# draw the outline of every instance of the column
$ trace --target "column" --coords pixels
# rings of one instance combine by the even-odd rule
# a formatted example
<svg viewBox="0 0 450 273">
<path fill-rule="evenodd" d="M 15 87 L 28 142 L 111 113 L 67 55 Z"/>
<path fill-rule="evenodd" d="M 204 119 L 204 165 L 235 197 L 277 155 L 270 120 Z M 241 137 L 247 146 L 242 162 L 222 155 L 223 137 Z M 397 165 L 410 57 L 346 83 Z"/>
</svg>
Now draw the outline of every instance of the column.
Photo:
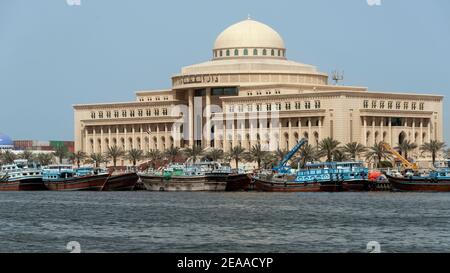
<svg viewBox="0 0 450 273">
<path fill-rule="evenodd" d="M 302 134 L 302 125 L 301 118 L 299 118 L 298 121 L 298 128 L 299 142 L 304 136 Z"/>
<path fill-rule="evenodd" d="M 93 151 L 91 152 L 96 153 L 96 141 L 97 143 L 96 136 L 96 129 L 97 128 L 93 127 Z"/>
<path fill-rule="evenodd" d="M 420 141 L 420 145 L 423 145 L 424 144 L 423 133 L 423 119 L 420 119 L 420 135 L 419 137 Z"/>
<path fill-rule="evenodd" d="M 159 124 L 156 124 L 157 128 L 156 126 L 156 146 L 158 150 L 161 150 L 161 146 L 160 133 L 160 129 Z"/>
<path fill-rule="evenodd" d="M 319 130 L 318 132 L 319 136 L 318 135 L 319 142 L 321 140 L 322 136 L 322 117 L 319 117 Z"/>
<path fill-rule="evenodd" d="M 427 131 L 428 142 L 430 142 L 432 138 L 431 135 L 431 120 L 432 119 L 428 120 L 427 125 L 428 126 Z"/>
<path fill-rule="evenodd" d="M 389 118 L 389 125 L 388 123 L 389 129 L 389 144 L 392 145 L 392 118 Z"/>
<path fill-rule="evenodd" d="M 203 146 L 207 147 L 211 147 L 211 124 L 212 126 L 211 119 L 211 88 L 207 88 L 206 91 L 206 100 L 205 111 L 206 119 L 206 145 Z"/>
<path fill-rule="evenodd" d="M 189 116 L 188 118 L 189 122 L 189 126 L 188 130 L 189 134 L 189 146 L 192 147 L 194 146 L 194 91 L 193 89 L 189 89 L 188 92 L 188 96 Z"/>
<path fill-rule="evenodd" d="M 135 140 L 135 125 L 132 125 L 132 149 L 136 149 Z"/>
<path fill-rule="evenodd" d="M 164 128 L 165 132 L 164 130 L 165 143 L 165 147 L 166 149 L 171 148 L 169 144 L 170 144 L 170 137 L 168 133 L 168 127 L 166 122 L 164 125 L 165 126 Z"/>
<path fill-rule="evenodd" d="M 384 117 L 381 117 L 380 126 L 380 132 L 381 130 L 380 134 L 381 138 L 379 139 L 384 142 Z"/>
<path fill-rule="evenodd" d="M 111 126 L 108 126 L 108 142 L 109 140 L 108 145 L 109 145 L 108 148 L 112 145 L 112 136 L 111 138 L 112 133 Z"/>
<path fill-rule="evenodd" d="M 363 140 L 364 146 L 367 146 L 368 142 L 367 144 L 367 119 L 368 118 L 364 117 L 363 122 Z"/>
<path fill-rule="evenodd" d="M 84 152 L 88 154 L 89 154 L 89 145 L 88 140 L 89 142 L 88 135 L 88 131 L 86 127 L 85 127 L 84 131 L 85 139 L 85 143 Z"/>
<path fill-rule="evenodd" d="M 310 141 L 312 138 L 312 129 L 311 118 L 308 118 L 308 137 Z"/>
<path fill-rule="evenodd" d="M 377 118 L 373 117 L 372 120 L 372 133 L 373 145 L 377 144 L 376 143 L 375 130 L 376 132 L 375 127 L 375 119 Z"/>
<path fill-rule="evenodd" d="M 104 151 L 104 135 L 103 126 L 101 126 L 100 129 L 100 145 L 101 145 L 100 149 L 100 153 L 103 153 Z"/>
<path fill-rule="evenodd" d="M 294 145 L 292 144 L 295 142 L 293 137 L 292 128 L 292 120 L 290 117 L 288 120 L 288 135 L 289 133 L 288 137 L 289 145 L 287 148 L 289 150 L 291 150 L 292 149 Z"/>
<path fill-rule="evenodd" d="M 413 117 L 412 122 L 412 134 L 413 142 L 416 143 L 417 143 L 417 139 L 415 137 L 415 124 L 416 126 L 415 121 L 415 120 Z"/>
</svg>

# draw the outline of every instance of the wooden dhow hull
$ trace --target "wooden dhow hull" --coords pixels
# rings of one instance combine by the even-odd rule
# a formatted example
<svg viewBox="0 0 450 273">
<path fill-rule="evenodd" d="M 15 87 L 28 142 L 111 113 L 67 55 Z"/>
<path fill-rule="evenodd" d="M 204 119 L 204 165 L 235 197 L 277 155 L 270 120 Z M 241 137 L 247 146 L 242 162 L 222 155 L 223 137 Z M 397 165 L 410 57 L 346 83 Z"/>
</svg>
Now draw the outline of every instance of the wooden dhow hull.
<svg viewBox="0 0 450 273">
<path fill-rule="evenodd" d="M 258 178 L 254 178 L 254 184 L 255 190 L 263 192 L 321 192 L 321 187 L 320 183 L 316 182 L 310 183 L 283 182 L 275 181 L 268 181 Z"/>
<path fill-rule="evenodd" d="M 227 181 L 226 187 L 226 191 L 231 191 L 229 192 L 238 191 L 246 191 L 250 190 L 251 178 L 252 177 L 248 174 L 230 174 L 227 176 L 226 183 Z"/>
<path fill-rule="evenodd" d="M 43 178 L 38 177 L 36 178 L 28 178 L 18 179 L 14 181 L 0 181 L 0 191 L 38 191 L 47 190 L 42 179 Z"/>
<path fill-rule="evenodd" d="M 436 180 L 425 178 L 407 178 L 395 177 L 387 175 L 387 177 L 393 189 L 399 191 L 421 191 L 444 192 L 450 192 L 450 179 L 446 180 L 440 179 L 441 180 Z"/>
<path fill-rule="evenodd" d="M 57 191 L 101 191 L 103 188 L 109 176 L 108 174 L 103 174 L 99 175 L 96 175 L 70 178 L 62 181 L 43 181 L 48 190 Z"/>
<path fill-rule="evenodd" d="M 202 191 L 225 191 L 227 183 L 226 177 L 220 179 L 209 177 L 205 175 L 199 176 L 175 176 L 168 178 L 162 176 L 154 175 L 139 175 L 142 181 L 148 191 L 163 191 L 176 192 L 185 191 L 189 192 Z"/>
<path fill-rule="evenodd" d="M 107 179 L 105 184 L 102 190 L 105 191 L 133 191 L 139 178 L 139 176 L 135 173 L 126 173 L 124 174 L 112 175 Z"/>
</svg>

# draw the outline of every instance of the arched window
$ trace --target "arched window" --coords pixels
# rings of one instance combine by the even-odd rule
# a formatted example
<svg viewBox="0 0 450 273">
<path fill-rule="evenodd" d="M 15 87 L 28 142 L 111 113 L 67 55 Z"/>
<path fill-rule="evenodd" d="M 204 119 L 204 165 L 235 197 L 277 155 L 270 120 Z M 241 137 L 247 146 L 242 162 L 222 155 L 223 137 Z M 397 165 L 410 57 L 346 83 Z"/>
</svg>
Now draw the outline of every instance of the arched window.
<svg viewBox="0 0 450 273">
<path fill-rule="evenodd" d="M 253 50 L 253 55 L 256 56 L 258 55 L 258 50 L 256 49 Z"/>
<path fill-rule="evenodd" d="M 230 50 L 228 48 L 226 51 L 226 56 L 230 56 Z"/>
<path fill-rule="evenodd" d="M 275 56 L 275 52 L 273 48 L 271 51 L 271 56 Z"/>
<path fill-rule="evenodd" d="M 221 49 L 220 51 L 220 57 L 224 56 L 223 55 L 223 51 Z"/>
<path fill-rule="evenodd" d="M 237 49 L 235 49 L 234 54 L 236 56 L 240 55 L 239 54 L 239 50 Z"/>
<path fill-rule="evenodd" d="M 247 56 L 248 54 L 248 49 L 244 49 L 244 55 Z"/>
<path fill-rule="evenodd" d="M 278 56 L 281 56 L 281 50 L 278 50 Z"/>
<path fill-rule="evenodd" d="M 265 48 L 263 51 L 263 55 L 266 56 L 267 54 L 267 50 Z"/>
</svg>

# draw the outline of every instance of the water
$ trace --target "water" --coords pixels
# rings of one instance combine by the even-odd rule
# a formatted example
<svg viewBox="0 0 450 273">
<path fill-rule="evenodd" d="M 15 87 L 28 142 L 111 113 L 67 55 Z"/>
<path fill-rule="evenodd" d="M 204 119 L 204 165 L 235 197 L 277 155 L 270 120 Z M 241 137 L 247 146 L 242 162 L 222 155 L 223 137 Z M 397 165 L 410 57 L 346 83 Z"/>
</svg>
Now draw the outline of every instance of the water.
<svg viewBox="0 0 450 273">
<path fill-rule="evenodd" d="M 0 192 L 0 252 L 68 252 L 65 247 L 70 240 L 80 242 L 82 252 L 365 252 L 368 241 L 380 242 L 382 252 L 450 252 L 450 194 L 444 193 L 290 193 L 286 194 L 262 193 L 169 193 L 133 192 Z"/>
</svg>

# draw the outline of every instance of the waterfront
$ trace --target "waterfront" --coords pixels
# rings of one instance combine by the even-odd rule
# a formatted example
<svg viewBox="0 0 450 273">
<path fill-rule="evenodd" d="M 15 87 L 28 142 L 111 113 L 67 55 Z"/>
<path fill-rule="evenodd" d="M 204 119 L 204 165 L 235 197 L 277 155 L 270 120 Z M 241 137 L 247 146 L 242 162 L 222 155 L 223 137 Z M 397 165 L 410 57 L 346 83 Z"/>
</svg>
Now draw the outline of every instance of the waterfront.
<svg viewBox="0 0 450 273">
<path fill-rule="evenodd" d="M 68 252 L 65 245 L 70 241 L 79 241 L 82 252 L 304 252 L 364 252 L 369 241 L 379 241 L 382 252 L 445 252 L 450 250 L 450 195 L 445 193 L 394 193 L 388 192 L 366 193 L 297 193 L 283 194 L 261 193 L 188 193 L 126 192 L 0 192 L 0 252 Z"/>
</svg>

